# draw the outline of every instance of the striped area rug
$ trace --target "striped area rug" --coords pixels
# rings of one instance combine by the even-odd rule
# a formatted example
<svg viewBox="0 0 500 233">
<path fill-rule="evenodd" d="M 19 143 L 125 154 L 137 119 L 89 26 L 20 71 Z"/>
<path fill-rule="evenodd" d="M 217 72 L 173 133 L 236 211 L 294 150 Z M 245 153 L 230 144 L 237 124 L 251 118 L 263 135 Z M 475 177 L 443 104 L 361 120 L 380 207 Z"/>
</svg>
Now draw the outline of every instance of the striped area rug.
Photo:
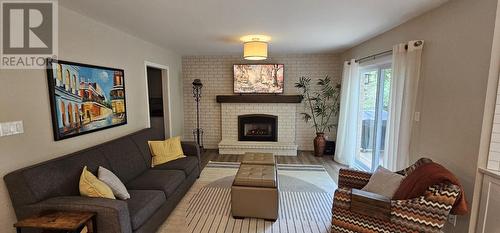
<svg viewBox="0 0 500 233">
<path fill-rule="evenodd" d="M 330 232 L 331 210 L 333 193 L 337 186 L 321 165 L 292 165 L 278 164 L 278 172 L 280 191 L 280 202 L 279 219 L 275 222 L 252 218 L 238 219 L 232 218 L 230 208 L 230 187 L 240 163 L 216 162 L 210 162 L 203 171 L 200 177 L 167 220 L 157 232 L 164 233 L 170 232 L 201 233 L 209 232 L 220 233 L 230 233 L 234 232 L 241 233 L 281 233 L 325 233 Z"/>
</svg>

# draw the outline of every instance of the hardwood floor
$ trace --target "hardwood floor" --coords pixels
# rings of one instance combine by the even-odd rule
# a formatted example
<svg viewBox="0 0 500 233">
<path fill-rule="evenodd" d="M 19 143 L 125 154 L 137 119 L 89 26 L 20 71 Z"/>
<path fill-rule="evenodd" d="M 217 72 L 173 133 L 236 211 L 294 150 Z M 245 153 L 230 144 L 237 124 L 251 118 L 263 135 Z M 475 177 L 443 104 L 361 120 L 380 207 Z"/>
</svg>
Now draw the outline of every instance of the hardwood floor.
<svg viewBox="0 0 500 233">
<path fill-rule="evenodd" d="M 336 183 L 338 180 L 338 173 L 340 168 L 346 167 L 334 161 L 332 156 L 328 156 L 318 157 L 314 156 L 312 151 L 299 151 L 297 156 L 276 156 L 278 164 L 299 164 L 318 165 L 322 165 L 326 169 L 328 173 L 333 179 Z M 205 149 L 202 153 L 202 165 L 204 168 L 209 161 L 220 162 L 241 162 L 243 155 L 220 155 L 216 149 Z"/>
</svg>

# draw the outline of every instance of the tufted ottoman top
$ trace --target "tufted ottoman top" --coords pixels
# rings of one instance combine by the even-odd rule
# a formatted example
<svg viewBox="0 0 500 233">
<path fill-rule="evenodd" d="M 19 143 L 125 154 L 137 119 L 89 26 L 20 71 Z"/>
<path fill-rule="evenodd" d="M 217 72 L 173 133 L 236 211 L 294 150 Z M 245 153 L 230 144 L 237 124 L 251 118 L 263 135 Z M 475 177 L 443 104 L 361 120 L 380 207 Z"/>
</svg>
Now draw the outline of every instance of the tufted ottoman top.
<svg viewBox="0 0 500 233">
<path fill-rule="evenodd" d="M 274 165 L 275 163 L 275 158 L 273 154 L 271 153 L 256 153 L 249 152 L 245 153 L 242 163 L 243 164 L 255 164 L 270 165 Z"/>
<path fill-rule="evenodd" d="M 233 185 L 239 186 L 256 187 L 263 187 L 276 188 L 276 170 L 274 165 L 267 165 L 245 164 L 241 164 L 241 165 L 236 175 Z"/>
</svg>

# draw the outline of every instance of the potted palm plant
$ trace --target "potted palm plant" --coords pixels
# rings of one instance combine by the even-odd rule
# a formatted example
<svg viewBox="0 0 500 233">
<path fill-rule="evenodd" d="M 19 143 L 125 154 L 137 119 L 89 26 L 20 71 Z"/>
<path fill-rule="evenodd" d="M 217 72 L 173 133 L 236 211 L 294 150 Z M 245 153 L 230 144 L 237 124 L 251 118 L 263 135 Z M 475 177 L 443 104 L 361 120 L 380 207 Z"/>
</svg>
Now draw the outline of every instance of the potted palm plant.
<svg viewBox="0 0 500 233">
<path fill-rule="evenodd" d="M 299 89 L 302 93 L 303 98 L 306 100 L 306 109 L 309 109 L 309 112 L 302 112 L 301 115 L 305 122 L 308 122 L 312 119 L 316 134 L 316 138 L 314 140 L 314 156 L 322 156 L 326 145 L 325 133 L 330 131 L 338 125 L 331 121 L 338 116 L 340 105 L 340 84 L 332 85 L 331 79 L 327 76 L 326 77 L 317 81 L 316 86 L 317 86 L 314 90 L 311 86 L 311 79 L 307 77 L 300 77 L 298 82 L 295 83 L 295 87 Z"/>
</svg>

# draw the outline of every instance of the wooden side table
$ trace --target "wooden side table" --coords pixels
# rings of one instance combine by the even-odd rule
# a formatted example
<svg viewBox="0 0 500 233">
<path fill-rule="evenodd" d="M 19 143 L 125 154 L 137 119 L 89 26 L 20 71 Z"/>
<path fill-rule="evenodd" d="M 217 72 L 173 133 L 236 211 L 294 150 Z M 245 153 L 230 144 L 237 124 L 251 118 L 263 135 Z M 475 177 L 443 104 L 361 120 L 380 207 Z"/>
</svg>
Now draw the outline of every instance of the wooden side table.
<svg viewBox="0 0 500 233">
<path fill-rule="evenodd" d="M 17 231 L 17 233 L 21 233 L 22 228 L 28 228 L 44 230 L 43 232 L 63 232 L 80 233 L 87 226 L 87 233 L 96 233 L 96 214 L 92 212 L 64 211 L 48 211 L 36 216 L 31 217 L 21 220 L 14 224 Z"/>
</svg>

